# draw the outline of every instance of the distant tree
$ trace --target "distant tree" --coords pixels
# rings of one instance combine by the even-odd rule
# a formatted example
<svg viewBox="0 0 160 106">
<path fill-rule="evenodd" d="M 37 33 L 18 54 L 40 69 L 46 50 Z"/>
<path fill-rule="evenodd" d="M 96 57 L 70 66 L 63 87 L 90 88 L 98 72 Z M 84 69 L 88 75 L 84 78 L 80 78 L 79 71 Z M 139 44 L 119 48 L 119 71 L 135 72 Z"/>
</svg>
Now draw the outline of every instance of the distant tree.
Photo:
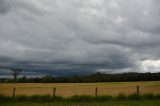
<svg viewBox="0 0 160 106">
<path fill-rule="evenodd" d="M 23 71 L 19 68 L 12 68 L 11 71 L 12 76 L 13 74 L 13 79 L 16 84 L 17 78 L 17 76 Z"/>
<path fill-rule="evenodd" d="M 27 83 L 29 79 L 25 76 L 23 76 L 23 77 L 18 79 L 18 83 L 19 82 Z"/>
<path fill-rule="evenodd" d="M 83 76 L 76 76 L 78 75 L 71 76 L 64 76 L 54 77 L 50 75 L 48 75 L 41 77 L 35 77 L 37 78 L 30 77 L 28 78 L 25 76 L 22 77 L 17 80 L 17 76 L 22 72 L 22 70 L 17 68 L 14 68 L 10 71 L 12 71 L 13 78 L 14 76 L 14 82 L 27 82 L 42 83 L 54 83 L 52 82 L 61 83 L 67 83 L 88 82 L 86 83 L 93 82 L 121 82 L 142 81 L 160 81 L 160 72 L 156 73 L 138 73 L 134 72 L 115 74 L 110 74 L 98 73 L 94 73 L 89 75 Z M 9 79 L 5 78 L 7 79 L 0 78 L 0 82 L 9 82 L 9 83 L 13 82 L 13 80 Z"/>
<path fill-rule="evenodd" d="M 43 77 L 42 78 L 42 82 L 45 83 L 49 83 L 53 82 L 53 77 L 51 75 L 47 75 Z"/>
</svg>

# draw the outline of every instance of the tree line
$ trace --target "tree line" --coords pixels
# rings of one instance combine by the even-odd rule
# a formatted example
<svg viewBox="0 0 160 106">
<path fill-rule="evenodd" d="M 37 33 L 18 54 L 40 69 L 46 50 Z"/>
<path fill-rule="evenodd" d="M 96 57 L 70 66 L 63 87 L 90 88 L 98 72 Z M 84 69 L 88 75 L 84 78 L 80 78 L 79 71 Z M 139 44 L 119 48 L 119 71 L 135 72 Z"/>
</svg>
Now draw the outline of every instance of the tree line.
<svg viewBox="0 0 160 106">
<path fill-rule="evenodd" d="M 160 73 L 149 73 L 151 72 L 145 73 L 136 73 L 132 72 L 128 73 L 114 74 L 109 74 L 99 73 L 100 72 L 92 74 L 91 75 L 81 76 L 76 75 L 68 77 L 61 77 L 63 76 L 58 77 L 54 77 L 50 75 L 45 75 L 47 76 L 41 77 L 31 78 L 24 76 L 20 78 L 17 78 L 17 83 L 80 83 L 84 82 L 82 83 L 97 82 L 124 82 L 129 81 L 127 82 L 136 81 L 160 81 Z M 16 81 L 13 79 L 2 78 L 1 77 L 0 82 L 5 82 L 10 83 Z"/>
</svg>

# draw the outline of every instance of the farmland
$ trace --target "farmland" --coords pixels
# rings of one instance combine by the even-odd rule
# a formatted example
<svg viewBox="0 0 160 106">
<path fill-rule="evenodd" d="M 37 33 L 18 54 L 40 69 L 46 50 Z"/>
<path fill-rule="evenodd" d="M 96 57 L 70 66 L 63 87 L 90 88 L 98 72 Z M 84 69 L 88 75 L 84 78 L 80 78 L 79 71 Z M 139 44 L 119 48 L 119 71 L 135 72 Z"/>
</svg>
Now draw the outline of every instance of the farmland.
<svg viewBox="0 0 160 106">
<path fill-rule="evenodd" d="M 136 93 L 136 86 L 139 86 L 140 88 L 140 94 L 152 93 L 153 94 L 160 94 L 160 81 L 149 81 L 145 82 L 116 82 L 98 83 L 19 83 L 15 84 L 11 83 L 1 83 L 0 86 L 0 94 L 6 95 L 7 96 L 11 96 L 13 91 L 13 88 L 16 88 L 16 90 L 15 94 L 18 95 L 25 95 L 29 96 L 34 95 L 45 95 L 47 94 L 52 95 L 53 93 L 53 88 L 56 88 L 56 95 L 64 97 L 69 97 L 75 95 L 89 95 L 94 96 L 95 94 L 95 89 L 97 86 L 98 90 L 98 95 L 111 95 L 115 96 L 121 93 L 127 95 L 131 94 Z"/>
</svg>

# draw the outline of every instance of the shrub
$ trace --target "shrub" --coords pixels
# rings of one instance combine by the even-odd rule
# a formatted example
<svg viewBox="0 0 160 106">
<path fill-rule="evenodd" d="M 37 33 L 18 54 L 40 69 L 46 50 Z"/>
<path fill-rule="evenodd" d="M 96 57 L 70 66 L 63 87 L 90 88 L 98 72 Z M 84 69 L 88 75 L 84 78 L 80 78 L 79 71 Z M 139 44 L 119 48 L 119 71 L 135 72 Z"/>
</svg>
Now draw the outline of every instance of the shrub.
<svg viewBox="0 0 160 106">
<path fill-rule="evenodd" d="M 75 95 L 77 96 L 73 96 L 66 99 L 67 101 L 71 101 L 74 102 L 72 101 L 76 102 L 80 102 L 89 101 L 87 102 L 93 101 L 91 102 L 95 101 L 95 98 L 93 96 L 89 96 L 85 95 L 79 96 Z"/>
<path fill-rule="evenodd" d="M 20 95 L 18 96 L 17 96 L 13 98 L 15 102 L 16 101 L 20 101 L 23 102 L 24 101 L 28 101 L 28 98 L 30 98 L 24 95 Z"/>
<path fill-rule="evenodd" d="M 134 94 L 132 94 L 128 96 L 128 99 L 131 100 L 139 100 L 140 99 L 140 95 Z"/>
<path fill-rule="evenodd" d="M 12 100 L 12 98 L 8 96 L 0 95 L 0 102 L 7 102 Z"/>
<path fill-rule="evenodd" d="M 108 95 L 104 96 L 99 96 L 95 98 L 97 102 L 98 101 L 102 102 L 109 101 L 110 101 L 114 98 L 111 96 L 106 96 Z"/>
<path fill-rule="evenodd" d="M 52 101 L 60 101 L 64 100 L 63 97 L 59 96 L 54 96 L 53 98 L 52 96 Z"/>
<path fill-rule="evenodd" d="M 145 100 L 152 100 L 156 97 L 152 94 L 145 94 L 141 96 L 143 97 L 142 98 Z"/>
<path fill-rule="evenodd" d="M 155 99 L 160 99 L 160 94 L 156 94 L 158 95 L 155 95 Z"/>
<path fill-rule="evenodd" d="M 126 100 L 127 97 L 123 94 L 119 94 L 116 98 L 116 100 Z"/>
<path fill-rule="evenodd" d="M 42 96 L 38 95 L 34 95 L 29 97 L 28 97 L 30 101 L 37 102 L 45 102 L 43 101 L 47 102 L 52 101 L 52 97 L 49 95 L 44 95 Z"/>
</svg>

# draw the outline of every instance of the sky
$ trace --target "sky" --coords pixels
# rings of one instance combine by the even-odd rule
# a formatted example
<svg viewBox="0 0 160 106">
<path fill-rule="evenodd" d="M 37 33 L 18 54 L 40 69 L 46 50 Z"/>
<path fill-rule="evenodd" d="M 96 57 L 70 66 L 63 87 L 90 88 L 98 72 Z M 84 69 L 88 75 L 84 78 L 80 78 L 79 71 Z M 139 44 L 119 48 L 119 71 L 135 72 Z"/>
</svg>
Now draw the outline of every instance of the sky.
<svg viewBox="0 0 160 106">
<path fill-rule="evenodd" d="M 97 72 L 110 73 L 137 72 L 160 72 L 160 0 L 0 0 L 0 78 L 9 75 L 9 71 L 11 67 L 20 67 L 23 71 L 23 75 L 34 76 L 41 76 L 49 74 L 54 76 L 67 75 L 83 75 Z"/>
</svg>

